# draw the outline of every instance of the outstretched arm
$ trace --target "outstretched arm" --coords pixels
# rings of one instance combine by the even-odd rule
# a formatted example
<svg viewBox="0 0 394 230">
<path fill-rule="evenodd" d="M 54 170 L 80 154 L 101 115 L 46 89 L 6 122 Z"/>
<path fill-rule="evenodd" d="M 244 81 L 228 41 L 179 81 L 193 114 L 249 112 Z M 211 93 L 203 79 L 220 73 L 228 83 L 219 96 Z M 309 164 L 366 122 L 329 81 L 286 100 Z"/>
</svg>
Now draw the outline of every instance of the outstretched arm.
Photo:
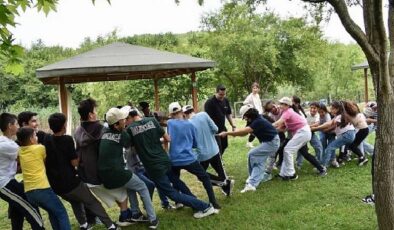
<svg viewBox="0 0 394 230">
<path fill-rule="evenodd" d="M 248 134 L 253 132 L 253 128 L 252 130 L 248 125 L 247 127 L 239 129 L 234 130 L 236 131 L 230 131 L 222 132 L 218 135 L 221 137 L 224 137 L 228 135 L 233 136 L 244 136 L 248 135 Z"/>
</svg>

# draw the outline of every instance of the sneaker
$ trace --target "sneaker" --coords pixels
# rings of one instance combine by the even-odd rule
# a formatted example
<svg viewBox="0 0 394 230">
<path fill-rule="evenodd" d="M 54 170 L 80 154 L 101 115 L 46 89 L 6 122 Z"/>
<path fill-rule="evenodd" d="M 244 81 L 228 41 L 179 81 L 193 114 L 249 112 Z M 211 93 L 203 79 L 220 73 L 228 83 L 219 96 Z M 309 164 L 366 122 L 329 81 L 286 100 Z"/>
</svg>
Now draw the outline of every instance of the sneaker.
<svg viewBox="0 0 394 230">
<path fill-rule="evenodd" d="M 121 214 L 119 217 L 119 219 L 117 223 L 116 223 L 118 226 L 125 227 L 136 223 L 131 219 L 131 215 L 130 214 L 126 215 L 127 214 L 123 215 Z"/>
<path fill-rule="evenodd" d="M 369 195 L 362 199 L 362 203 L 363 202 L 366 204 L 373 205 L 375 204 L 374 195 L 375 194 L 370 194 L 372 195 Z"/>
<path fill-rule="evenodd" d="M 193 217 L 198 219 L 203 218 L 205 217 L 216 213 L 214 208 L 211 204 L 208 208 L 202 211 L 199 211 L 195 213 L 194 213 Z"/>
<path fill-rule="evenodd" d="M 282 176 L 278 175 L 282 178 L 282 180 L 286 181 L 293 180 L 297 180 L 298 179 L 298 175 L 296 174 L 295 174 L 291 176 Z"/>
<path fill-rule="evenodd" d="M 366 157 L 362 157 L 364 158 L 360 158 L 358 162 L 358 166 L 362 166 L 366 164 L 368 162 L 368 158 Z"/>
<path fill-rule="evenodd" d="M 90 224 L 86 223 L 84 225 L 80 225 L 80 230 L 90 230 L 94 227 Z"/>
<path fill-rule="evenodd" d="M 162 209 L 167 210 L 175 210 L 176 208 L 176 207 L 170 204 L 166 205 L 164 205 L 163 204 Z"/>
<path fill-rule="evenodd" d="M 116 225 L 118 224 L 113 223 L 112 226 L 109 227 L 108 230 L 120 230 L 120 228 Z"/>
<path fill-rule="evenodd" d="M 131 216 L 131 220 L 135 222 L 147 222 L 149 221 L 148 218 L 141 213 L 136 213 L 138 214 L 135 214 Z"/>
<path fill-rule="evenodd" d="M 325 167 L 324 166 L 322 171 L 317 174 L 322 177 L 323 177 L 327 175 L 327 168 Z"/>
<path fill-rule="evenodd" d="M 254 146 L 252 142 L 247 142 L 246 145 L 246 147 L 250 148 L 254 148 Z"/>
<path fill-rule="evenodd" d="M 151 229 L 157 229 L 159 224 L 159 222 L 157 218 L 154 220 L 149 222 L 148 227 Z"/>
<path fill-rule="evenodd" d="M 338 160 L 334 160 L 331 162 L 331 166 L 335 168 L 339 168 L 340 166 L 338 162 L 336 161 Z"/>
<path fill-rule="evenodd" d="M 176 209 L 180 209 L 184 207 L 185 206 L 181 203 L 176 203 L 175 207 Z"/>
<path fill-rule="evenodd" d="M 212 206 L 216 209 L 218 210 L 222 208 L 221 207 L 218 203 L 214 202 L 216 203 L 212 203 Z"/>
<path fill-rule="evenodd" d="M 234 186 L 235 181 L 234 180 L 226 179 L 226 185 L 222 186 L 221 188 L 224 195 L 229 196 L 231 195 L 232 190 Z"/>
<path fill-rule="evenodd" d="M 241 190 L 241 193 L 244 193 L 248 191 L 256 191 L 256 188 L 253 186 L 249 184 L 246 184 L 243 190 Z"/>
</svg>

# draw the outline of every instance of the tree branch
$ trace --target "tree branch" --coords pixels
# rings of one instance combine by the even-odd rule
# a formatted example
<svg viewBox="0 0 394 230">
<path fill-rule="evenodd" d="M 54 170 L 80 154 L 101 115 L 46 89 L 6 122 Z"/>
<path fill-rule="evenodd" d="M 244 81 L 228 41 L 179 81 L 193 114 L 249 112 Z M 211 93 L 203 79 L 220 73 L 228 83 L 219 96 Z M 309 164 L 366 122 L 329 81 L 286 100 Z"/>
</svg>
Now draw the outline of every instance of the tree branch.
<svg viewBox="0 0 394 230">
<path fill-rule="evenodd" d="M 364 52 L 367 57 L 368 61 L 373 61 L 374 63 L 378 63 L 379 61 L 379 56 L 377 52 L 375 51 L 373 47 L 369 42 L 365 34 L 361 29 L 351 18 L 349 14 L 347 6 L 344 0 L 327 0 L 334 9 L 339 17 L 345 29 L 356 41 L 360 46 Z"/>
</svg>

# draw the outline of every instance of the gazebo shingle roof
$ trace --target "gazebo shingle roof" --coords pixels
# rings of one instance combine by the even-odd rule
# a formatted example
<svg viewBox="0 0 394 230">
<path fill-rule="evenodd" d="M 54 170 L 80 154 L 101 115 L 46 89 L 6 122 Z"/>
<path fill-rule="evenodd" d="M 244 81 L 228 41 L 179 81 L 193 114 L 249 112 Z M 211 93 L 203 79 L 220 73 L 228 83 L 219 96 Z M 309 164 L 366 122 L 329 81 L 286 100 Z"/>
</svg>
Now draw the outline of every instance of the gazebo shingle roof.
<svg viewBox="0 0 394 230">
<path fill-rule="evenodd" d="M 46 84 L 58 84 L 61 77 L 65 84 L 72 83 L 125 80 L 146 79 L 157 79 L 176 76 L 182 74 L 186 74 L 214 67 L 215 63 L 209 60 L 163 51 L 156 50 L 154 49 L 117 42 L 104 46 L 56 63 L 48 65 L 36 70 L 37 77 Z"/>
</svg>

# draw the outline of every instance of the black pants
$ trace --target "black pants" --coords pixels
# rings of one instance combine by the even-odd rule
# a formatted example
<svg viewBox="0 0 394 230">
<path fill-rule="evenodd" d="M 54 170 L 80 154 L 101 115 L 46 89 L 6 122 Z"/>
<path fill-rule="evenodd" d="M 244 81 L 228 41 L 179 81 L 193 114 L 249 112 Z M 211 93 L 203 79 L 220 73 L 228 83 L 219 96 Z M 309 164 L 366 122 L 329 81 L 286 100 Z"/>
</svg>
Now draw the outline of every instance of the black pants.
<svg viewBox="0 0 394 230">
<path fill-rule="evenodd" d="M 85 184 L 81 182 L 78 186 L 68 193 L 60 195 L 62 198 L 70 203 L 72 207 L 75 216 L 79 224 L 81 225 L 87 222 L 87 218 L 86 216 L 85 209 L 89 210 L 93 215 L 98 217 L 107 228 L 112 225 L 112 221 L 101 204 Z"/>
<path fill-rule="evenodd" d="M 40 214 L 37 207 L 35 207 L 27 201 L 27 199 L 25 195 L 24 190 L 23 184 L 18 182 L 14 179 L 11 179 L 6 186 L 0 189 L 0 197 L 9 204 L 9 213 L 11 220 L 12 230 L 23 230 L 23 222 L 25 217 L 33 230 L 40 229 L 44 229 L 44 224 Z"/>
<path fill-rule="evenodd" d="M 183 169 L 194 175 L 198 178 L 198 180 L 202 182 L 205 189 L 207 193 L 210 203 L 215 204 L 217 203 L 216 200 L 211 183 L 209 175 L 206 172 L 203 168 L 198 162 L 199 161 L 194 161 L 194 162 L 188 165 L 180 166 L 172 166 L 172 171 L 175 176 L 179 178 L 181 169 Z M 179 184 L 177 187 L 181 192 L 183 188 L 179 188 Z M 193 194 L 190 192 L 186 193 L 189 194 Z"/>
<path fill-rule="evenodd" d="M 323 171 L 323 168 L 314 156 L 309 153 L 308 150 L 307 144 L 305 144 L 299 151 L 302 156 L 308 161 L 317 169 L 321 172 Z"/>
<path fill-rule="evenodd" d="M 219 147 L 220 153 L 222 156 L 224 153 L 224 152 L 228 146 L 228 139 L 227 135 L 226 137 L 223 137 L 215 136 L 215 138 Z"/>
<path fill-rule="evenodd" d="M 354 141 L 349 145 L 349 149 L 353 152 L 360 158 L 361 158 L 364 156 L 360 149 L 358 147 L 362 142 L 368 135 L 369 133 L 369 129 L 367 128 L 363 128 L 365 129 L 361 129 L 356 133 Z"/>
<path fill-rule="evenodd" d="M 280 140 L 280 146 L 276 153 L 275 158 L 279 158 L 277 164 L 278 166 L 282 164 L 283 160 L 283 154 L 284 148 L 290 139 L 286 138 L 285 134 L 283 133 L 285 132 L 280 132 L 278 133 Z"/>
<path fill-rule="evenodd" d="M 208 160 L 200 162 L 201 165 L 206 171 L 210 164 L 212 168 L 216 171 L 217 175 L 213 175 L 213 174 L 207 172 L 210 178 L 211 184 L 215 186 L 219 186 L 223 185 L 223 181 L 224 183 L 226 179 L 226 174 L 223 167 L 220 154 L 217 154 Z"/>
</svg>

